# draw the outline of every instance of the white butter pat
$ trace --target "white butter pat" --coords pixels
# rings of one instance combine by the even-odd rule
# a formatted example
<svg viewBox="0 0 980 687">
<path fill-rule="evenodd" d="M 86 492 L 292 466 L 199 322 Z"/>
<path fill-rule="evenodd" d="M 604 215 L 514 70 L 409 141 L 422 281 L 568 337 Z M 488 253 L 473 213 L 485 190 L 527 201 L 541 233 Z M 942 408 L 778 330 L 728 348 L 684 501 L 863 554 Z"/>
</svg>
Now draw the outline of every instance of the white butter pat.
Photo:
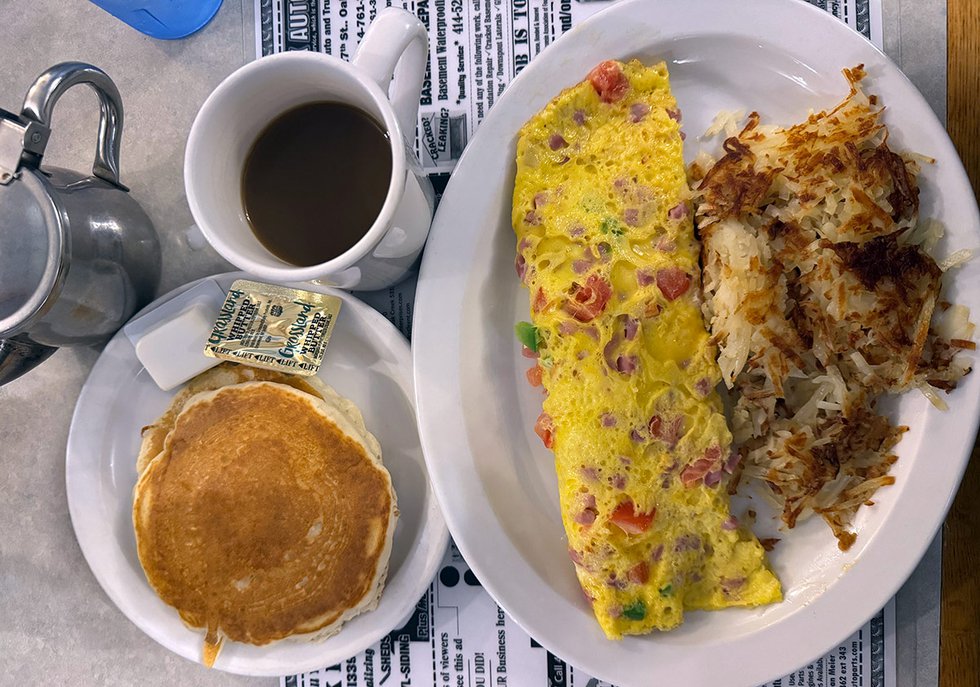
<svg viewBox="0 0 980 687">
<path fill-rule="evenodd" d="M 123 331 L 134 346 L 137 357 L 157 385 L 164 391 L 168 391 L 221 362 L 204 354 L 204 347 L 224 298 L 224 291 L 212 280 L 208 279 L 127 324 Z"/>
<path fill-rule="evenodd" d="M 142 336 L 137 342 L 135 347 L 137 356 L 157 385 L 163 390 L 169 390 L 213 366 L 217 361 L 204 355 L 202 343 L 206 338 L 212 327 L 213 316 L 204 304 L 196 304 L 178 313 L 174 318 L 160 324 Z"/>
</svg>

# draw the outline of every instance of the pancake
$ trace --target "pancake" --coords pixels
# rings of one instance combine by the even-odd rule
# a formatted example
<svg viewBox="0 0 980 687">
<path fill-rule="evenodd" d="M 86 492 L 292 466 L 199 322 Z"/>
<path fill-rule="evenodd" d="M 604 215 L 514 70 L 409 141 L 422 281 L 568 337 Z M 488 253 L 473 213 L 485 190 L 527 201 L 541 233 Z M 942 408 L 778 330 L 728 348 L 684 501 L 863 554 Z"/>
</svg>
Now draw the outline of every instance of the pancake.
<svg viewBox="0 0 980 687">
<path fill-rule="evenodd" d="M 346 406 L 353 406 L 315 376 L 309 377 L 251 367 L 231 362 L 225 362 L 191 379 L 173 399 L 170 406 L 156 422 L 143 428 L 141 447 L 137 462 L 137 470 L 141 474 L 151 460 L 162 451 L 167 434 L 172 430 L 177 416 L 186 404 L 199 393 L 249 381 L 265 381 L 281 383 L 321 398 L 328 402 L 345 406 L 345 411 L 351 418 L 352 422 L 364 432 L 364 426 L 359 411 L 349 412 Z"/>
<path fill-rule="evenodd" d="M 224 639 L 261 645 L 299 634 L 317 640 L 338 632 L 343 622 L 377 605 L 386 574 L 397 510 L 390 476 L 381 463 L 379 443 L 366 431 L 354 405 L 340 406 L 284 383 L 251 381 L 193 394 L 178 410 L 160 451 L 146 465 L 135 488 L 133 518 L 139 558 L 149 583 L 165 603 L 174 607 L 188 626 L 205 630 L 203 662 L 212 666 Z M 242 369 L 222 372 L 216 377 L 228 379 L 242 374 Z M 341 398 L 324 386 L 324 394 Z"/>
</svg>

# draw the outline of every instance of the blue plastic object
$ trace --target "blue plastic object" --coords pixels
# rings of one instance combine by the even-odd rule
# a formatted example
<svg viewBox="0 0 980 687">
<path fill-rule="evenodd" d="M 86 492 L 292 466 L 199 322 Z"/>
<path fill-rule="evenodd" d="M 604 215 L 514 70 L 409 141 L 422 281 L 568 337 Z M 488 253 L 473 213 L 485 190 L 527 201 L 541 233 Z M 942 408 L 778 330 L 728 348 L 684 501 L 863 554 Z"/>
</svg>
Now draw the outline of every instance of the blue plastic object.
<svg viewBox="0 0 980 687">
<path fill-rule="evenodd" d="M 154 38 L 163 39 L 176 39 L 185 37 L 199 30 L 213 18 L 221 4 L 222 0 L 89 0 L 94 4 L 141 32 Z"/>
</svg>

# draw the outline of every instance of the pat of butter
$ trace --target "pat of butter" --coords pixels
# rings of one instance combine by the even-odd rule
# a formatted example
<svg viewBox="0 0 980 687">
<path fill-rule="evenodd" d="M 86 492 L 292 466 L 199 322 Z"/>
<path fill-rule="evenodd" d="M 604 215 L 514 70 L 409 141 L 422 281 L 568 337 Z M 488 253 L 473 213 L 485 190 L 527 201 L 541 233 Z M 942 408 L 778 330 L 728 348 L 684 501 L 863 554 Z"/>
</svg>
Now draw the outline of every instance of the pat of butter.
<svg viewBox="0 0 980 687">
<path fill-rule="evenodd" d="M 213 315 L 205 305 L 198 303 L 180 312 L 171 319 L 158 325 L 139 339 L 135 346 L 137 356 L 157 385 L 164 390 L 169 390 L 213 366 L 217 361 L 204 355 L 201 342 L 211 330 Z"/>
<path fill-rule="evenodd" d="M 203 349 L 224 297 L 224 291 L 212 280 L 206 280 L 127 324 L 123 330 L 134 346 L 137 357 L 157 385 L 164 391 L 170 390 L 222 361 L 204 355 Z"/>
</svg>

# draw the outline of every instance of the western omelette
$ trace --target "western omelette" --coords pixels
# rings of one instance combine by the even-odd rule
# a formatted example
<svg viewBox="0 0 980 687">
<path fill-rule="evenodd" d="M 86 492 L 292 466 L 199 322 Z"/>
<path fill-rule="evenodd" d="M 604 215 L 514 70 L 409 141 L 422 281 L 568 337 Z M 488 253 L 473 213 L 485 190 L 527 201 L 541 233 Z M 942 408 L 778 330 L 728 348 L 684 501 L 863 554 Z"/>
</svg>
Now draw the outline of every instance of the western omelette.
<svg viewBox="0 0 980 687">
<path fill-rule="evenodd" d="M 725 484 L 737 458 L 715 386 L 721 380 L 714 347 L 709 341 L 700 310 L 699 247 L 693 232 L 677 105 L 670 90 L 666 66 L 606 61 L 596 67 L 583 82 L 564 91 L 522 127 L 517 146 L 517 171 L 513 201 L 513 225 L 518 239 L 516 269 L 530 293 L 531 322 L 517 325 L 527 355 L 538 359 L 527 375 L 533 385 L 543 384 L 547 394 L 535 430 L 555 456 L 562 516 L 575 572 L 601 626 L 610 639 L 680 625 L 685 610 L 768 604 L 781 599 L 781 588 L 756 537 L 731 515 Z"/>
</svg>

